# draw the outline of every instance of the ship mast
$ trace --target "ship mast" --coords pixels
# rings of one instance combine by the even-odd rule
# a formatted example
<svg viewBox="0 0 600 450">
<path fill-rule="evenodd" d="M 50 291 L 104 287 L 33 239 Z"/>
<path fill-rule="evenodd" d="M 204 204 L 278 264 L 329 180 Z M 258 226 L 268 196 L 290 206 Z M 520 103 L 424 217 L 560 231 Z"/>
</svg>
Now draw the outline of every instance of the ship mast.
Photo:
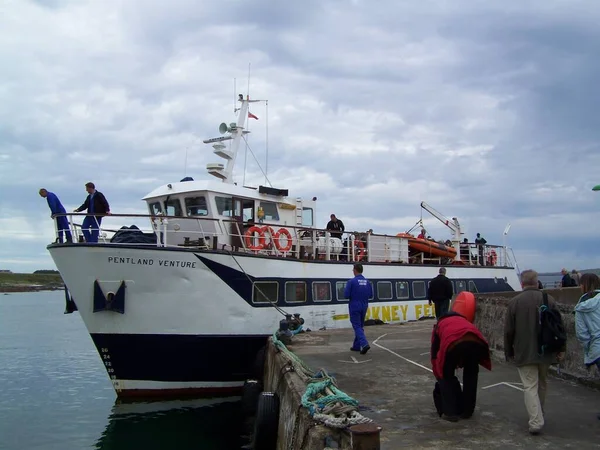
<svg viewBox="0 0 600 450">
<path fill-rule="evenodd" d="M 206 166 L 208 173 L 222 180 L 224 183 L 233 184 L 233 171 L 241 140 L 243 135 L 249 133 L 244 127 L 248 118 L 248 111 L 249 103 L 257 102 L 260 100 L 250 100 L 248 95 L 245 100 L 243 95 L 239 94 L 238 100 L 241 104 L 237 121 L 238 122 L 229 124 L 223 123 L 219 126 L 219 131 L 223 136 L 202 141 L 206 144 L 213 144 L 214 154 L 226 160 L 226 165 L 219 163 L 210 163 Z M 232 141 L 228 150 L 223 142 L 228 140 Z"/>
</svg>

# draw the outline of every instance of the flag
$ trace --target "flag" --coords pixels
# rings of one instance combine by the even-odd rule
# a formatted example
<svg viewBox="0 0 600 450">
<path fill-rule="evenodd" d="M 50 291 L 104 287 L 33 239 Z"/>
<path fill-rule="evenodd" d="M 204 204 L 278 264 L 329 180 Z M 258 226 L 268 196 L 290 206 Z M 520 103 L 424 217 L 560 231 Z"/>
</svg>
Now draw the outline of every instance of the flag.
<svg viewBox="0 0 600 450">
<path fill-rule="evenodd" d="M 250 112 L 248 112 L 248 118 L 252 118 L 258 120 L 258 117 L 253 114 Z"/>
</svg>

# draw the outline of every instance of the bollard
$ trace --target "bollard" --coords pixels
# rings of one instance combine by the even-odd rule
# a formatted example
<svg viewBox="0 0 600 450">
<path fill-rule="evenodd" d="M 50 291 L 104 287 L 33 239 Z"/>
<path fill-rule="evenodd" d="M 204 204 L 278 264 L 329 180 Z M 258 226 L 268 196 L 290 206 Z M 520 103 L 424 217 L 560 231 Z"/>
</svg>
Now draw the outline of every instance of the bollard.
<svg viewBox="0 0 600 450">
<path fill-rule="evenodd" d="M 380 450 L 380 434 L 382 427 L 374 423 L 365 423 L 351 426 L 349 429 L 351 433 L 351 440 L 352 450 Z"/>
</svg>

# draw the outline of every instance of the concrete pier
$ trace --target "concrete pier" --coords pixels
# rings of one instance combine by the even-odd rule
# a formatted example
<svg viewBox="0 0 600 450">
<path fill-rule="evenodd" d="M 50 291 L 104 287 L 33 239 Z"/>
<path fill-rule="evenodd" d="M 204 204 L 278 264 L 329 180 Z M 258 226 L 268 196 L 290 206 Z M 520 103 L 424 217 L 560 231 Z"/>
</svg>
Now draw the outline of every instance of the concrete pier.
<svg viewBox="0 0 600 450">
<path fill-rule="evenodd" d="M 381 325 L 364 328 L 372 348 L 366 356 L 349 351 L 353 338 L 352 329 L 317 331 L 296 335 L 288 348 L 313 369 L 325 368 L 336 380 L 339 388 L 360 402 L 360 412 L 382 427 L 380 435 L 381 449 L 492 448 L 600 448 L 600 421 L 596 417 L 600 410 L 600 392 L 576 381 L 591 379 L 597 374 L 583 373 L 579 344 L 574 339 L 571 319 L 565 310 L 564 315 L 569 333 L 569 353 L 563 373 L 571 373 L 569 380 L 553 377 L 549 380 L 545 414 L 546 425 L 540 436 L 529 435 L 521 382 L 515 367 L 495 357 L 491 372 L 480 368 L 477 405 L 474 417 L 453 424 L 438 417 L 433 403 L 432 394 L 435 381 L 430 369 L 429 350 L 433 320 L 425 320 L 401 325 Z M 314 423 L 299 401 L 305 387 L 293 373 L 286 374 L 285 365 L 271 344 L 268 357 L 265 389 L 277 390 L 282 398 L 278 449 L 322 449 L 332 442 L 341 449 L 352 449 L 349 431 L 332 430 Z M 506 298 L 497 297 L 478 300 L 478 324 L 493 347 L 501 351 L 501 337 Z M 573 305 L 563 305 L 563 309 L 571 311 Z M 290 436 L 295 436 L 291 447 Z"/>
</svg>

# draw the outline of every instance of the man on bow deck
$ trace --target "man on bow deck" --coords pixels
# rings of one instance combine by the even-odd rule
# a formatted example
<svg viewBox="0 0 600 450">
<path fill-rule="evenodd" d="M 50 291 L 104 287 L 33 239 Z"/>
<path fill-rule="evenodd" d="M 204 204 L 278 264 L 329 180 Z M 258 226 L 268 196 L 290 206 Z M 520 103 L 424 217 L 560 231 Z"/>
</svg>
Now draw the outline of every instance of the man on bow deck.
<svg viewBox="0 0 600 450">
<path fill-rule="evenodd" d="M 44 187 L 39 190 L 39 195 L 47 200 L 48 205 L 51 211 L 51 217 L 57 214 L 63 214 L 67 212 L 64 207 L 56 195 L 52 192 L 47 191 Z M 66 216 L 61 216 L 56 218 L 58 234 L 58 236 L 54 243 L 63 243 L 63 231 L 67 242 L 72 243 L 72 235 L 70 230 L 68 221 Z"/>
</svg>

